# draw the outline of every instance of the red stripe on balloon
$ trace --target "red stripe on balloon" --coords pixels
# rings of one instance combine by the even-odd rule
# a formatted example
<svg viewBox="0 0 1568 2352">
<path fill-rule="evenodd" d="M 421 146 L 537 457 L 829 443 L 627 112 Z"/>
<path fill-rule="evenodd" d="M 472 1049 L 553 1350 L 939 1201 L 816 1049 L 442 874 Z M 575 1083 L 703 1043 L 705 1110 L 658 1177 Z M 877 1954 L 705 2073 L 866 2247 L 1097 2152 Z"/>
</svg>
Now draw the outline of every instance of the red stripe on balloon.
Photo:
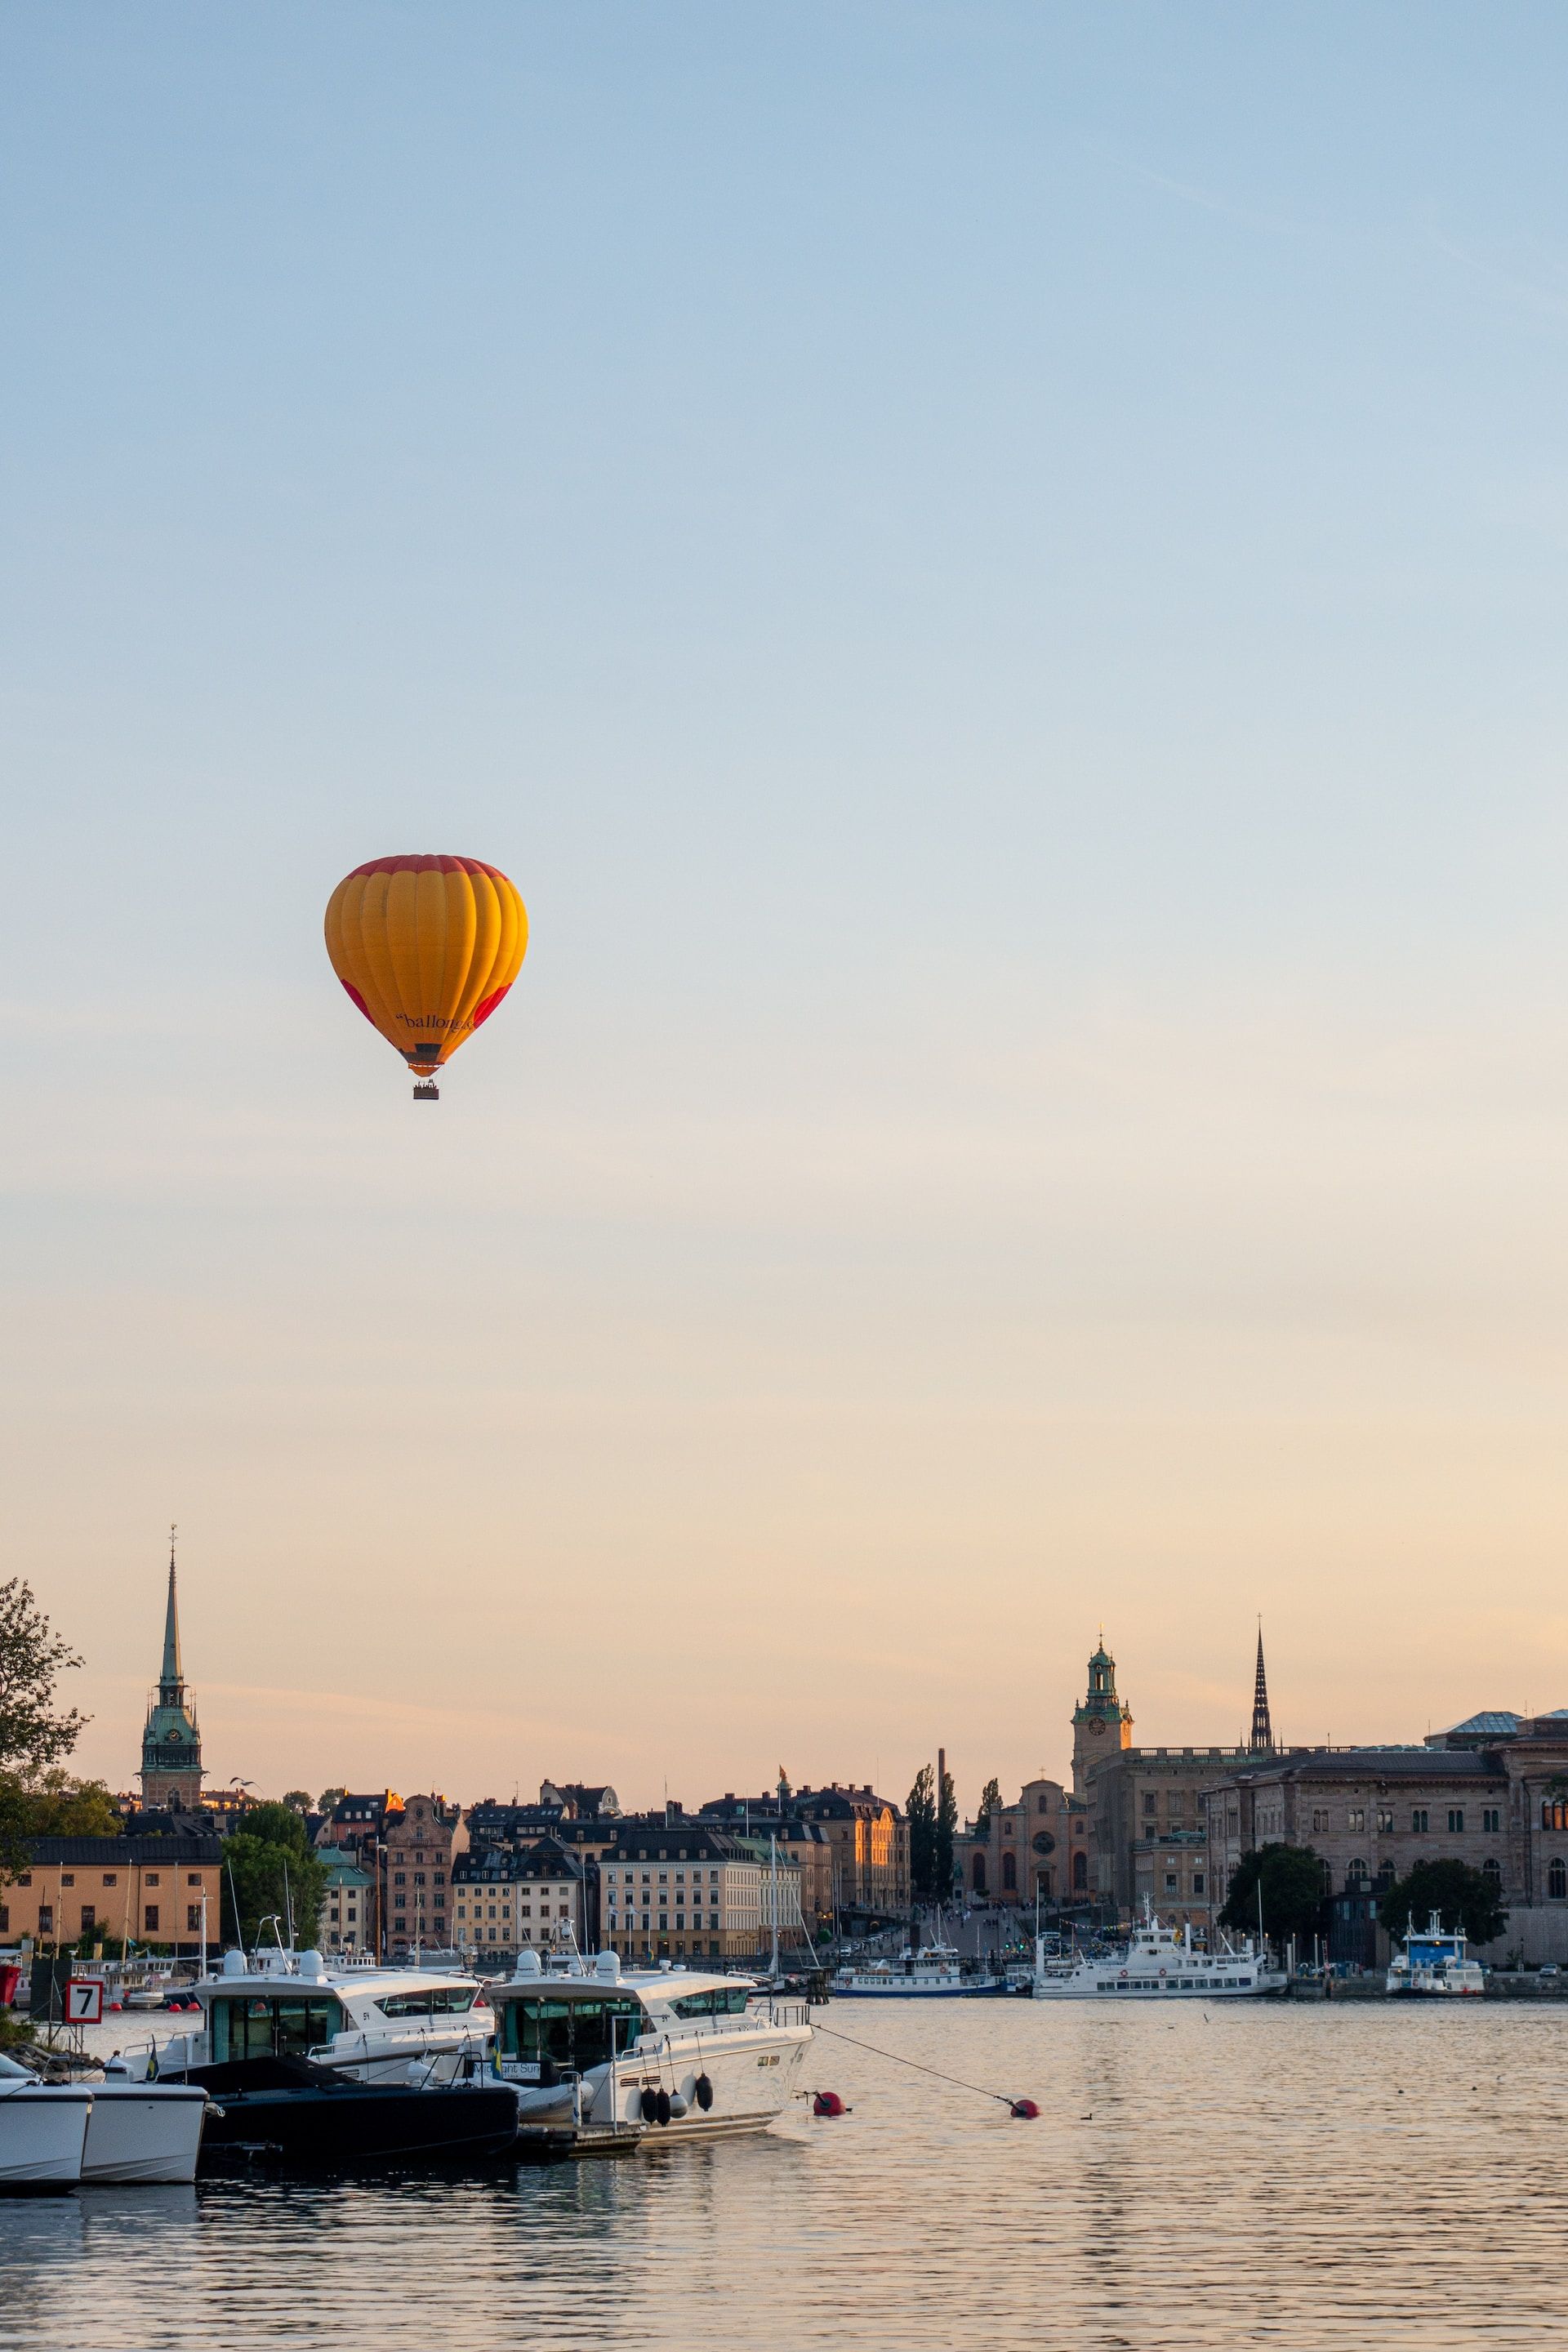
<svg viewBox="0 0 1568 2352">
<path fill-rule="evenodd" d="M 471 1019 L 471 1026 L 476 1029 L 485 1022 L 499 1005 L 509 992 L 510 982 L 483 1001 L 476 1007 Z"/>
<path fill-rule="evenodd" d="M 374 1021 L 362 994 L 351 982 L 343 980 L 341 984 L 364 1017 L 375 1026 Z"/>
</svg>

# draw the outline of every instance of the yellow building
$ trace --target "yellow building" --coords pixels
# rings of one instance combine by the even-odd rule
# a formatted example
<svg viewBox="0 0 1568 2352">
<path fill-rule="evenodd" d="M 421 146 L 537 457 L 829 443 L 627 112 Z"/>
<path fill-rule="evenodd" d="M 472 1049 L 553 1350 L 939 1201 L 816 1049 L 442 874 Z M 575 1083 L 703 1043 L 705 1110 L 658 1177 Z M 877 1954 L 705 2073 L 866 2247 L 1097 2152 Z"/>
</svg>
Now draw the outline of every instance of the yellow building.
<svg viewBox="0 0 1568 2352">
<path fill-rule="evenodd" d="M 221 1840 L 212 1835 L 130 1836 L 120 1837 L 45 1837 L 35 1842 L 30 1866 L 8 1882 L 0 1882 L 0 1938 L 13 1942 L 28 1937 L 43 1947 L 63 1949 L 79 1944 L 83 1936 L 133 1942 L 175 1957 L 201 1958 L 205 1918 L 207 1945 L 216 1948 L 223 1943 L 220 1917 Z"/>
</svg>

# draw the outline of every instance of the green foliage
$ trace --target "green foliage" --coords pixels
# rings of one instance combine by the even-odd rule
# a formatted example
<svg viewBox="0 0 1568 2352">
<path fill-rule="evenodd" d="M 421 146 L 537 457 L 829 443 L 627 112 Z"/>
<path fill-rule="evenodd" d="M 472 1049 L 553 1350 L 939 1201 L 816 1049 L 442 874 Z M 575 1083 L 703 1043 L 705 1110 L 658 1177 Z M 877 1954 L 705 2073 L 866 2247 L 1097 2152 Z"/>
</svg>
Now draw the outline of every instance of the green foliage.
<svg viewBox="0 0 1568 2352">
<path fill-rule="evenodd" d="M 332 1787 L 322 1790 L 316 1801 L 315 1810 L 323 1814 L 330 1814 L 332 1810 L 347 1794 L 346 1787 Z"/>
<path fill-rule="evenodd" d="M 999 1780 L 994 1776 L 984 1786 L 981 1797 L 975 1824 L 976 1835 L 986 1835 L 991 1820 L 1003 1810 Z"/>
<path fill-rule="evenodd" d="M 106 1785 L 100 1781 L 77 1782 L 56 1767 L 31 1780 L 13 1771 L 0 1770 L 0 1878 L 13 1876 L 26 1865 L 35 1839 L 44 1836 L 118 1836 L 123 1826 Z"/>
<path fill-rule="evenodd" d="M 931 1766 L 922 1765 L 909 1795 L 908 1805 L 911 1893 L 916 1902 L 931 1902 L 941 1891 L 935 1874 L 936 1863 L 937 1813 L 933 1771 Z"/>
<path fill-rule="evenodd" d="M 279 1916 L 284 1941 L 291 1907 L 296 1944 L 303 1948 L 314 1943 L 329 1873 L 310 1845 L 305 1821 L 286 1803 L 268 1802 L 254 1807 L 244 1817 L 244 1828 L 226 1838 L 224 1849 L 220 1907 L 225 1933 L 234 1933 L 247 1951 L 259 1941 L 261 1922 L 271 1915 Z"/>
<path fill-rule="evenodd" d="M 1393 1939 L 1403 1938 L 1412 1919 L 1420 1929 L 1435 1911 L 1450 1932 L 1458 1925 L 1473 1943 L 1486 1944 L 1503 1932 L 1509 1915 L 1496 1884 L 1485 1874 L 1456 1859 L 1418 1862 L 1405 1878 L 1397 1881 L 1379 1898 L 1379 1920 Z"/>
<path fill-rule="evenodd" d="M 47 1618 L 38 1610 L 29 1586 L 15 1577 L 0 1586 L 0 1772 L 11 1784 L 11 1801 L 0 1801 L 0 1875 L 13 1875 L 26 1864 L 27 1830 L 25 1811 L 16 1801 L 18 1792 L 69 1753 L 88 1718 L 74 1710 L 61 1711 L 56 1705 L 55 1689 L 59 1674 L 79 1667 L 80 1658 L 52 1633 Z"/>
<path fill-rule="evenodd" d="M 933 1842 L 932 1874 L 937 1900 L 951 1900 L 953 1877 L 953 1843 L 958 1818 L 954 1783 L 952 1774 L 944 1772 L 938 1799 Z"/>
<path fill-rule="evenodd" d="M 1303 1942 L 1320 1927 L 1327 1891 L 1323 1864 L 1312 1849 L 1276 1842 L 1243 1857 L 1233 1877 L 1226 1903 L 1219 1916 L 1221 1926 L 1237 1932 L 1257 1931 L 1261 1884 L 1263 1932 L 1270 1943 L 1281 1944 L 1291 1936 Z"/>
<path fill-rule="evenodd" d="M 308 1813 L 313 1809 L 310 1791 L 302 1790 L 292 1790 L 285 1793 L 282 1802 L 289 1809 L 301 1815 Z"/>
</svg>

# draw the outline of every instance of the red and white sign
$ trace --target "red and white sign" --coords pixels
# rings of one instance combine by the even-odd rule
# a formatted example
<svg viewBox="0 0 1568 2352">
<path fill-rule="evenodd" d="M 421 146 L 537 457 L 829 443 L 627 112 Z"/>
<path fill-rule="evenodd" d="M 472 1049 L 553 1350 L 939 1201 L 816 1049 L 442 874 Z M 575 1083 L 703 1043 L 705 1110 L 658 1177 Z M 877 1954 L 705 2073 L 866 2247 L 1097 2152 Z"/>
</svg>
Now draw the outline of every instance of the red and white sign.
<svg viewBox="0 0 1568 2352">
<path fill-rule="evenodd" d="M 70 1979 L 68 1985 L 67 2021 L 74 2025 L 97 2025 L 102 2021 L 104 1985 L 100 1979 Z"/>
</svg>

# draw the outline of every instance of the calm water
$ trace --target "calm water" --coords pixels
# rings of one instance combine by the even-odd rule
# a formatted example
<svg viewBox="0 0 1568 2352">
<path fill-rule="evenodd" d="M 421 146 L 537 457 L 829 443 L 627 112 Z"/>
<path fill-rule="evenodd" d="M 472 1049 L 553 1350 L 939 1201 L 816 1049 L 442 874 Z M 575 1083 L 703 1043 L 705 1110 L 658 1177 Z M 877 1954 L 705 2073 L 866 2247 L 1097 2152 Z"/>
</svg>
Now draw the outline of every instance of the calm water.
<svg viewBox="0 0 1568 2352">
<path fill-rule="evenodd" d="M 849 2119 L 816 2124 L 804 2112 L 756 2139 L 450 2184 L 80 2192 L 62 2200 L 0 2200 L 0 2347 L 247 2347 L 276 2343 L 500 2352 L 520 2346 L 942 2347 L 1075 2344 L 1207 2352 L 1209 2347 L 1537 2347 L 1568 2326 L 1567 2010 L 1490 2005 L 1464 2011 L 1321 2004 L 1105 2014 L 1089 2004 L 971 2003 L 893 2010 L 837 2002 L 825 2023 L 1042 2104 L 1035 2124 L 823 2037 L 812 2057 L 811 2080 L 852 2100 Z"/>
</svg>

